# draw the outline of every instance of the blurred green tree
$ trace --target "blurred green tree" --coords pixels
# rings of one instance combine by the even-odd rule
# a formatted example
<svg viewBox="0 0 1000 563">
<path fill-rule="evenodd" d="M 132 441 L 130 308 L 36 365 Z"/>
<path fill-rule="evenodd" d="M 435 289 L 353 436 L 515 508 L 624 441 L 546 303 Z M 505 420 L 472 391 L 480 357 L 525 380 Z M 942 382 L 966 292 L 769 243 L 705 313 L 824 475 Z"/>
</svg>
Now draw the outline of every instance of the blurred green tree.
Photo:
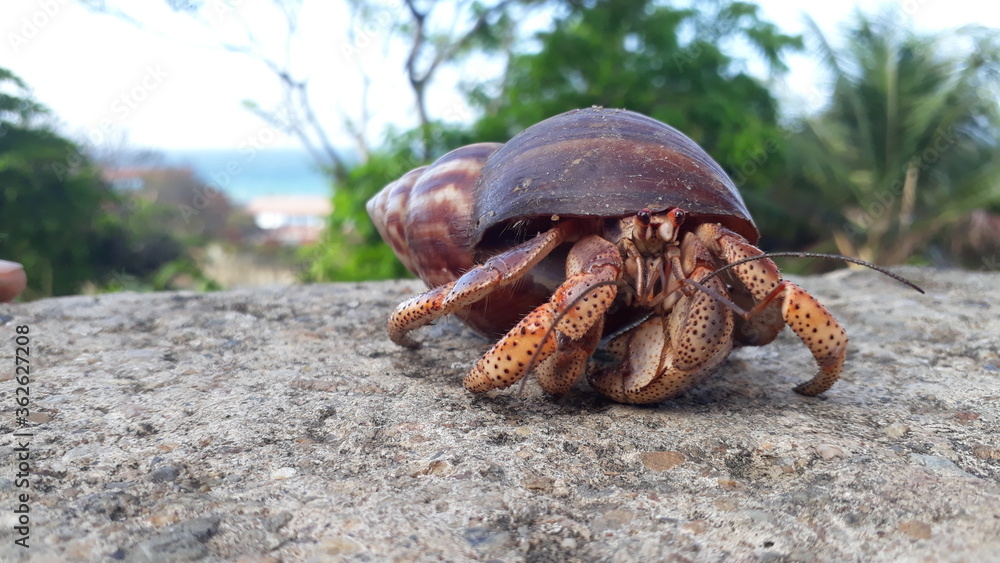
<svg viewBox="0 0 1000 563">
<path fill-rule="evenodd" d="M 928 254 L 930 244 L 943 234 L 960 235 L 952 227 L 975 210 L 1000 211 L 1000 46 L 995 31 L 970 27 L 946 36 L 921 36 L 900 25 L 891 12 L 871 17 L 858 12 L 841 48 L 834 47 L 812 22 L 811 31 L 834 82 L 830 105 L 818 115 L 805 119 L 800 130 L 792 136 L 789 181 L 778 197 L 799 201 L 820 235 L 840 252 L 882 264 L 895 264 Z"/>
<path fill-rule="evenodd" d="M 514 55 L 500 84 L 471 86 L 469 98 L 483 110 L 484 116 L 475 123 L 467 140 L 505 141 L 527 126 L 567 110 L 594 105 L 635 110 L 674 126 L 699 144 L 728 171 L 741 190 L 762 232 L 762 243 L 769 248 L 800 247 L 809 225 L 770 197 L 770 186 L 783 174 L 787 134 L 779 124 L 778 104 L 765 83 L 748 73 L 752 65 L 761 65 L 773 77 L 786 71 L 783 56 L 802 47 L 802 38 L 781 33 L 774 25 L 761 19 L 756 5 L 745 2 L 705 2 L 688 9 L 675 8 L 654 0 L 599 0 L 595 2 L 558 2 L 563 13 L 549 30 L 538 35 L 539 51 Z M 734 56 L 735 51 L 757 55 L 748 59 Z"/>
<path fill-rule="evenodd" d="M 428 87 L 441 69 L 464 60 L 475 52 L 498 57 L 509 51 L 517 19 L 511 12 L 521 13 L 545 4 L 545 0 L 463 0 L 441 10 L 441 4 L 403 0 L 402 19 L 392 21 L 390 27 L 378 20 L 387 14 L 385 7 L 365 0 L 351 0 L 350 5 L 361 30 L 372 24 L 379 28 L 390 28 L 409 46 L 404 70 L 415 99 L 415 111 L 420 124 L 408 131 L 389 131 L 381 147 L 374 149 L 368 146 L 363 133 L 368 121 L 366 106 L 356 118 L 344 117 L 344 128 L 356 138 L 361 161 L 349 166 L 328 166 L 334 186 L 333 209 L 322 239 L 316 244 L 301 250 L 307 264 L 299 276 L 305 281 L 355 280 L 396 278 L 410 275 L 380 237 L 365 210 L 366 201 L 389 183 L 410 170 L 428 162 L 461 145 L 468 137 L 467 131 L 431 118 L 427 107 Z M 449 33 L 432 23 L 432 16 L 454 11 Z M 464 27 L 456 27 L 464 17 Z"/>
<path fill-rule="evenodd" d="M 538 36 L 539 52 L 515 55 L 499 85 L 474 85 L 469 96 L 486 113 L 471 129 L 477 139 L 504 141 L 527 126 L 567 110 L 594 105 L 631 109 L 673 125 L 703 146 L 715 158 L 734 172 L 768 138 L 782 138 L 782 132 L 777 124 L 778 108 L 766 85 L 748 74 L 749 61 L 728 54 L 738 47 L 749 47 L 758 53 L 770 73 L 784 72 L 783 53 L 802 46 L 801 38 L 781 34 L 774 25 L 761 20 L 756 5 L 742 2 L 702 4 L 700 8 L 677 9 L 652 0 L 601 0 L 593 3 L 569 2 L 560 3 L 566 13 Z M 769 169 L 780 170 L 780 162 L 768 162 Z"/>
<path fill-rule="evenodd" d="M 391 248 L 385 244 L 368 216 L 365 206 L 368 199 L 389 183 L 421 164 L 414 156 L 411 150 L 404 146 L 372 152 L 364 163 L 354 166 L 344 181 L 336 183 L 333 199 L 333 209 L 327 226 L 320 241 L 300 250 L 305 266 L 299 277 L 304 281 L 351 281 L 401 278 L 409 275 L 406 269 L 395 256 Z"/>
</svg>

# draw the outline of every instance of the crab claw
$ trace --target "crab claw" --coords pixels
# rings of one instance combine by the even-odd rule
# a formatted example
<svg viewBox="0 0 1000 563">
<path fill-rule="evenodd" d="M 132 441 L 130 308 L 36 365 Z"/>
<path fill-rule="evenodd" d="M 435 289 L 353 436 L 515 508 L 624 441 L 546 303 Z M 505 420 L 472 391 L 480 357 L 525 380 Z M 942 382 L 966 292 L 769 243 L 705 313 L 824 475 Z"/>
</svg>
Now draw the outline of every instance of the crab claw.
<svg viewBox="0 0 1000 563">
<path fill-rule="evenodd" d="M 638 404 L 654 403 L 676 397 L 695 386 L 712 373 L 726 358 L 732 348 L 733 313 L 706 293 L 696 292 L 691 295 L 682 297 L 668 317 L 655 316 L 609 343 L 609 350 L 621 360 L 617 365 L 592 373 L 590 383 L 596 390 L 618 402 Z M 709 285 L 714 291 L 723 292 L 725 286 L 716 278 Z"/>
</svg>

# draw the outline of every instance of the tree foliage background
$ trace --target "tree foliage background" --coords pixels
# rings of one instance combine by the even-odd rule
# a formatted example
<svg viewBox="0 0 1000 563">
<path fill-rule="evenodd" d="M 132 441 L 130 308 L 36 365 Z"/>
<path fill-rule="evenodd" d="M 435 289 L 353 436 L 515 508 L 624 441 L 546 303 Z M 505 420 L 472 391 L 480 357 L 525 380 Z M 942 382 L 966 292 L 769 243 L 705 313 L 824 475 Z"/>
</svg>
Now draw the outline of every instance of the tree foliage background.
<svg viewBox="0 0 1000 563">
<path fill-rule="evenodd" d="M 98 248 L 109 240 L 115 227 L 113 218 L 102 214 L 103 207 L 115 205 L 116 197 L 100 179 L 97 169 L 82 155 L 78 146 L 55 133 L 48 125 L 49 112 L 30 98 L 25 84 L 9 71 L 0 67 L 0 253 L 23 264 L 28 274 L 29 286 L 44 294 L 63 294 L 75 292 L 82 282 L 101 277 L 104 258 Z"/>
<path fill-rule="evenodd" d="M 974 216 L 1000 211 L 1000 46 L 995 30 L 965 28 L 945 38 L 921 36 L 899 26 L 889 11 L 873 16 L 857 13 L 842 48 L 837 48 L 812 24 L 819 53 L 834 79 L 830 105 L 817 115 L 805 117 L 793 138 L 785 194 L 812 194 L 822 206 L 808 206 L 820 233 L 842 253 L 885 264 L 899 264 L 911 259 L 928 260 L 950 254 L 950 263 L 961 263 L 962 246 L 986 255 L 999 249 L 997 243 L 970 237 L 969 223 Z"/>
<path fill-rule="evenodd" d="M 310 253 L 313 260 L 307 280 L 362 279 L 371 277 L 379 256 L 397 265 L 364 213 L 363 202 L 404 172 L 466 143 L 507 140 L 523 128 L 564 111 L 594 105 L 629 108 L 668 123 L 684 131 L 731 171 L 750 163 L 754 173 L 740 179 L 748 198 L 760 200 L 760 213 L 775 216 L 771 224 L 779 225 L 772 242 L 796 237 L 796 221 L 784 210 L 768 204 L 764 187 L 782 171 L 786 137 L 778 122 L 779 105 L 765 85 L 748 74 L 747 63 L 726 52 L 740 46 L 752 48 L 771 74 L 784 73 L 783 53 L 803 47 L 801 38 L 786 35 L 759 17 L 757 6 L 749 3 L 708 3 L 701 9 L 681 9 L 649 0 L 586 2 L 500 3 L 493 6 L 500 31 L 491 26 L 479 40 L 468 39 L 469 49 L 456 51 L 456 64 L 475 47 L 509 59 L 504 73 L 494 84 L 465 84 L 465 96 L 481 116 L 467 123 L 425 122 L 412 131 L 392 134 L 389 141 L 353 170 L 352 176 L 338 183 L 335 209 L 324 242 Z M 508 10 L 536 7 L 541 3 L 556 14 L 550 26 L 529 40 L 511 40 Z M 367 257 L 357 269 L 343 250 L 348 245 Z M 538 44 L 538 49 L 520 51 L 514 45 Z M 393 277 L 404 272 L 399 264 L 395 270 L 380 268 Z"/>
</svg>

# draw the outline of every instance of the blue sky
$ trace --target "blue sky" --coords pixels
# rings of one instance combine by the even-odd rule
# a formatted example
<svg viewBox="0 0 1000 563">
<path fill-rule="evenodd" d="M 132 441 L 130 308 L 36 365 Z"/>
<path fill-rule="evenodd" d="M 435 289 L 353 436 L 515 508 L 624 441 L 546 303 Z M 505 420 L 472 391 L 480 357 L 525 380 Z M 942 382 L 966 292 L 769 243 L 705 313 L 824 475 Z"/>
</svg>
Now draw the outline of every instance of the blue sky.
<svg viewBox="0 0 1000 563">
<path fill-rule="evenodd" d="M 255 43 L 264 55 L 280 59 L 285 56 L 284 31 L 269 2 L 240 2 L 208 1 L 203 23 L 170 13 L 164 0 L 144 0 L 122 3 L 143 22 L 142 29 L 120 19 L 90 13 L 71 0 L 4 0 L 0 12 L 0 66 L 10 68 L 32 87 L 36 98 L 54 110 L 67 134 L 88 143 L 112 144 L 125 139 L 131 146 L 155 149 L 269 147 L 296 147 L 297 142 L 273 130 L 241 105 L 249 97 L 267 107 L 280 103 L 280 91 L 271 72 L 258 60 L 219 48 L 225 42 L 246 45 L 245 26 L 255 29 Z M 306 0 L 299 40 L 291 46 L 298 73 L 310 76 L 316 111 L 340 144 L 350 145 L 350 137 L 340 131 L 343 116 L 358 117 L 365 102 L 372 116 L 368 134 L 375 142 L 388 123 L 406 127 L 415 123 L 412 100 L 401 68 L 406 51 L 384 43 L 389 31 L 377 22 L 370 28 L 351 30 L 346 7 L 342 1 Z M 903 0 L 892 3 L 902 19 L 911 18 L 918 30 L 939 31 L 974 23 L 1000 28 L 1000 6 L 971 0 Z M 808 4 L 783 0 L 761 0 L 762 15 L 789 33 L 802 32 L 804 14 L 808 14 L 832 37 L 854 9 L 856 3 L 822 2 Z M 811 57 L 793 56 L 784 95 L 807 106 L 822 75 Z M 454 72 L 442 74 L 431 96 L 431 114 L 463 116 L 468 110 L 450 87 L 459 77 Z M 498 70 L 485 62 L 475 68 L 486 77 Z M 398 3 L 386 1 L 387 10 L 401 9 Z M 366 96 L 362 76 L 370 81 Z M 875 3 L 860 3 L 868 11 Z"/>
</svg>

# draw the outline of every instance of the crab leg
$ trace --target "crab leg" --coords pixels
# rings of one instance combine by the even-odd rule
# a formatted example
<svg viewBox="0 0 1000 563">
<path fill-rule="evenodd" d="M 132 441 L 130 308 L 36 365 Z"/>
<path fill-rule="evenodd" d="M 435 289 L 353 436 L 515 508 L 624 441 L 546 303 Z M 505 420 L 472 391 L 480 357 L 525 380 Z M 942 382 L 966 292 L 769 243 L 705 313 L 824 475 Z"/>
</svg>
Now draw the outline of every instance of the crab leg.
<svg viewBox="0 0 1000 563">
<path fill-rule="evenodd" d="M 734 268 L 739 279 L 752 293 L 758 304 L 750 314 L 751 317 L 764 311 L 776 300 L 780 303 L 783 320 L 809 348 L 819 367 L 817 374 L 810 380 L 795 387 L 795 391 L 803 395 L 815 396 L 829 389 L 838 380 L 846 358 L 848 336 L 830 312 L 812 296 L 796 284 L 782 279 L 777 268 L 769 257 L 739 265 Z M 720 255 L 728 262 L 763 253 L 738 235 L 716 224 L 702 224 L 696 233 L 712 250 Z"/>
<path fill-rule="evenodd" d="M 390 339 L 397 344 L 415 349 L 419 344 L 407 334 L 437 319 L 457 311 L 486 297 L 489 293 L 516 282 L 565 240 L 567 228 L 564 224 L 553 228 L 525 242 L 491 258 L 483 264 L 468 271 L 458 279 L 406 300 L 399 305 L 389 318 L 388 331 Z"/>
<path fill-rule="evenodd" d="M 618 280 L 625 266 L 615 245 L 591 234 L 577 242 L 571 250 L 567 260 L 567 279 L 553 294 L 550 301 L 536 308 L 494 345 L 479 361 L 464 379 L 465 387 L 471 391 L 480 392 L 508 387 L 522 378 L 532 365 L 540 368 L 540 383 L 547 392 L 560 393 L 569 389 L 582 372 L 599 339 L 604 316 L 617 294 L 617 287 L 612 283 Z M 561 335 L 572 343 L 557 346 Z M 557 357 L 547 360 L 554 352 Z"/>
</svg>

